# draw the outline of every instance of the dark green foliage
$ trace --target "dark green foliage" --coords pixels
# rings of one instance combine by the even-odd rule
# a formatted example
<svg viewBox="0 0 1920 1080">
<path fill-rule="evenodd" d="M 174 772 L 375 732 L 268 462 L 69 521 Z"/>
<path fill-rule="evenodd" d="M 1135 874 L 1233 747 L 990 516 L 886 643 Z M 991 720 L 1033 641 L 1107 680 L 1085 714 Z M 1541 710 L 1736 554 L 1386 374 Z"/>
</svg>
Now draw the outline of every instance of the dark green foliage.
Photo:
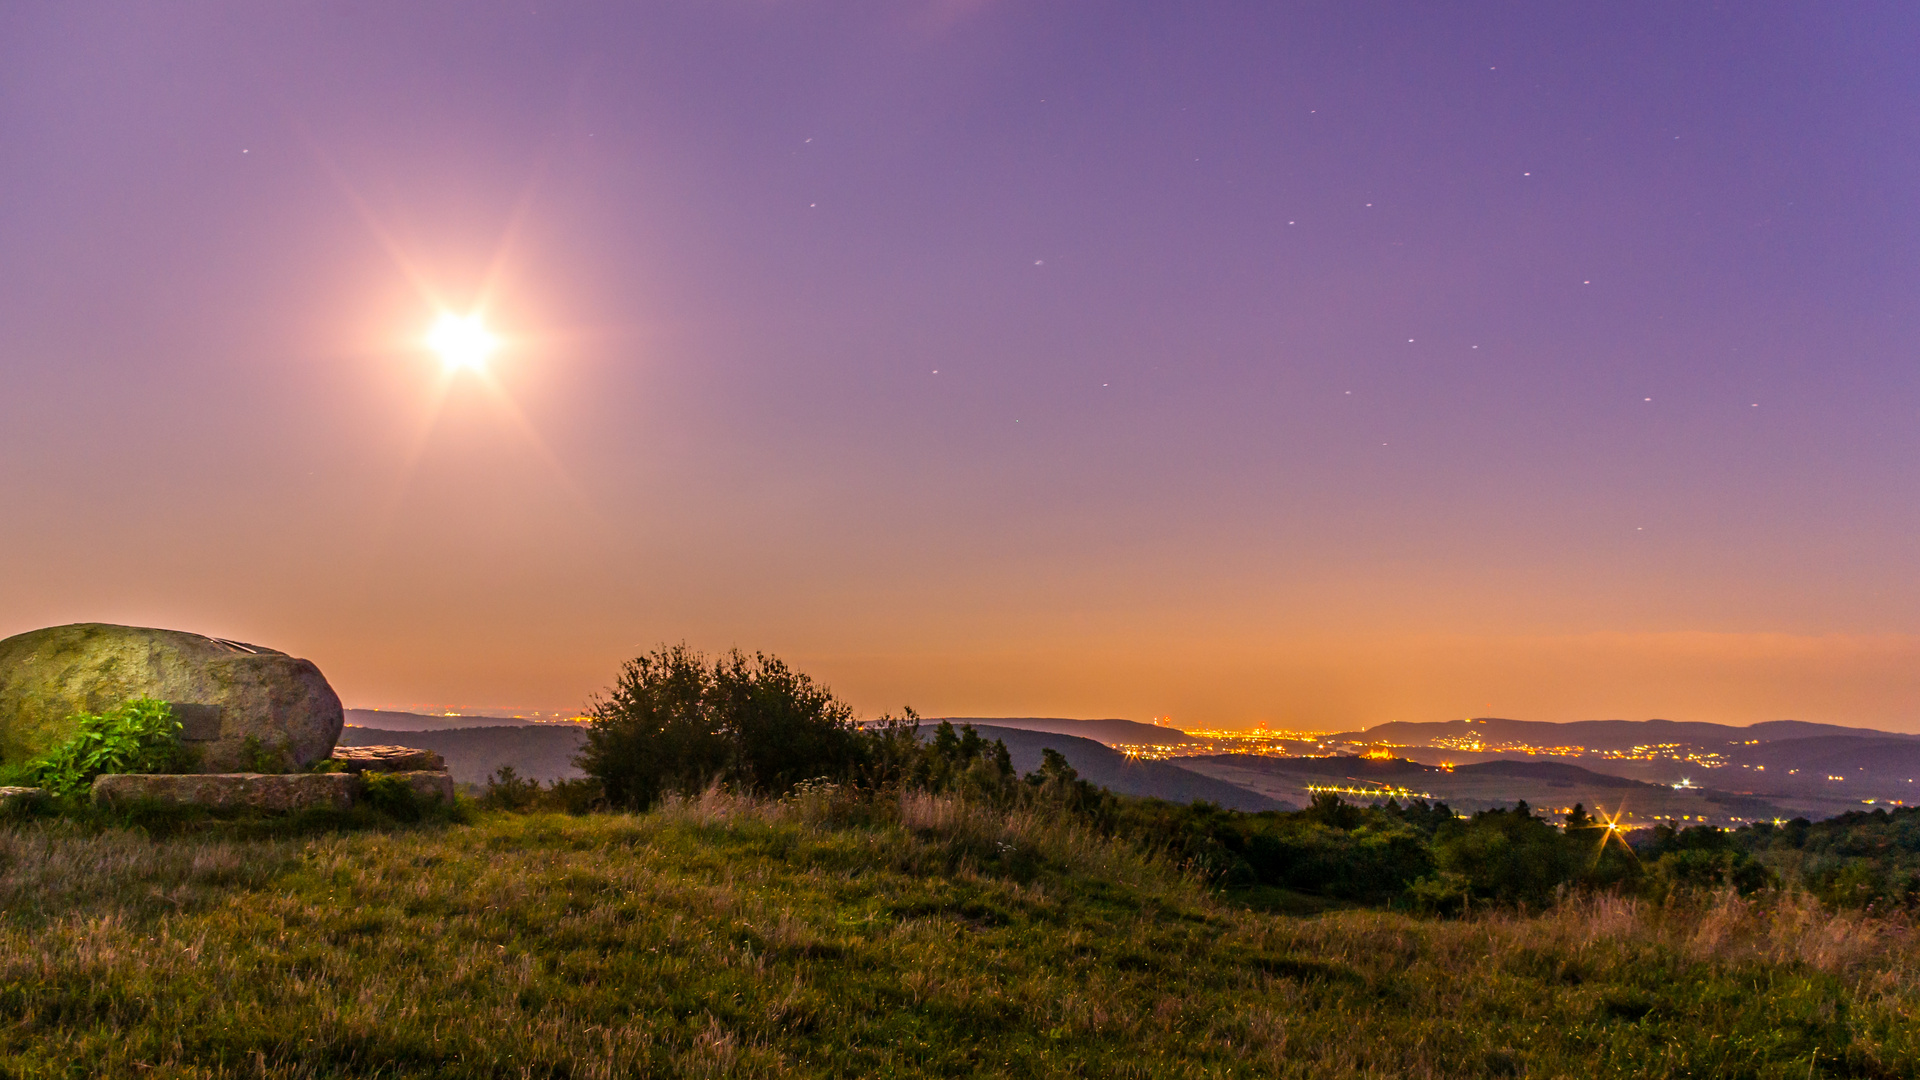
<svg viewBox="0 0 1920 1080">
<path fill-rule="evenodd" d="M 376 811 L 401 821 L 417 821 L 423 816 L 424 808 L 418 795 L 409 783 L 393 774 L 381 772 L 363 773 L 362 798 L 367 806 Z"/>
<path fill-rule="evenodd" d="M 1523 905 L 1538 911 L 1552 902 L 1556 888 L 1575 879 L 1581 871 L 1584 852 L 1565 833 L 1543 819 L 1534 816 L 1523 801 L 1513 808 L 1482 811 L 1466 821 L 1445 825 L 1435 834 L 1434 859 L 1438 870 L 1464 878 L 1473 897 L 1497 903 Z"/>
<path fill-rule="evenodd" d="M 611 803 L 620 807 L 646 808 L 667 794 L 695 792 L 722 776 L 731 755 L 729 739 L 709 710 L 708 698 L 714 678 L 703 657 L 681 644 L 627 661 L 614 686 L 591 708 L 592 721 L 576 764 L 602 784 Z"/>
<path fill-rule="evenodd" d="M 1015 792 L 1016 774 L 1005 745 L 999 740 L 987 741 L 970 724 L 956 730 L 950 722 L 941 721 L 931 739 L 922 744 L 917 735 L 918 718 L 909 709 L 905 720 L 876 735 L 889 741 L 887 758 L 900 763 L 897 783 L 932 792 L 955 792 L 992 805 L 1006 805 Z"/>
<path fill-rule="evenodd" d="M 734 651 L 712 661 L 682 645 L 662 648 L 627 663 L 613 688 L 590 711 L 592 720 L 576 764 L 586 772 L 607 804 L 624 808 L 646 808 L 669 794 L 691 795 L 716 782 L 746 793 L 779 795 L 808 780 L 852 785 L 871 791 L 915 787 L 938 791 L 962 791 L 999 803 L 1009 795 L 1015 777 L 1005 747 L 981 739 L 970 728 L 961 736 L 947 724 L 929 747 L 918 739 L 918 716 L 887 717 L 863 726 L 855 721 L 849 706 L 775 657 Z"/>
<path fill-rule="evenodd" d="M 1149 848 L 1164 851 L 1230 893 L 1244 893 L 1248 903 L 1287 900 L 1281 907 L 1300 907 L 1302 898 L 1457 914 L 1477 905 L 1546 907 L 1566 888 L 1635 888 L 1641 872 L 1632 852 L 1609 831 L 1576 807 L 1563 829 L 1519 806 L 1458 819 L 1444 804 L 1412 803 L 1356 806 L 1332 794 L 1319 794 L 1308 809 L 1295 812 L 1242 813 L 1203 803 L 1181 806 L 1154 800 L 1115 799 L 1107 827 Z"/>
<path fill-rule="evenodd" d="M 1743 847 L 1742 838 L 1734 832 L 1699 825 L 1682 830 L 1664 823 L 1653 828 L 1651 840 L 1642 843 L 1641 856 L 1649 860 L 1650 870 L 1649 884 L 1655 895 L 1664 896 L 1677 891 L 1709 891 L 1730 886 L 1745 896 L 1777 883 L 1775 876 L 1764 863 Z"/>
<path fill-rule="evenodd" d="M 606 801 L 598 783 L 590 779 L 580 778 L 554 781 L 544 789 L 538 780 L 520 777 L 512 766 L 501 766 L 488 781 L 479 803 L 485 808 L 505 810 L 522 813 L 540 810 L 558 811 L 577 815 L 603 808 Z"/>
<path fill-rule="evenodd" d="M 514 768 L 509 765 L 500 767 L 488 781 L 480 802 L 484 808 L 522 812 L 530 810 L 536 805 L 541 789 L 540 781 L 520 777 Z"/>
<path fill-rule="evenodd" d="M 95 777 L 105 773 L 164 773 L 182 770 L 192 763 L 180 740 L 181 725 L 166 702 L 148 698 L 134 699 L 99 714 L 80 714 L 73 718 L 79 724 L 73 735 L 32 762 L 24 769 L 28 780 L 58 795 L 72 794 L 89 786 Z"/>
<path fill-rule="evenodd" d="M 1062 754 L 1051 748 L 1044 748 L 1040 769 L 1024 777 L 1029 797 L 1037 803 L 1077 814 L 1103 825 L 1110 821 L 1117 798 L 1103 788 L 1081 779 Z M 1003 775 L 1011 773 L 1010 761 Z M 1001 747 L 998 754 L 1005 755 L 1005 749 Z"/>
<path fill-rule="evenodd" d="M 1656 831 L 1645 853 L 1673 864 L 1672 875 L 1709 876 L 1717 872 L 1743 891 L 1764 871 L 1768 879 L 1802 886 L 1831 906 L 1856 908 L 1879 907 L 1920 908 L 1920 807 L 1898 807 L 1852 812 L 1816 823 L 1800 818 L 1778 825 L 1760 822 L 1717 837 L 1705 835 L 1713 830 Z"/>
<path fill-rule="evenodd" d="M 1396 802 L 1383 807 L 1360 807 L 1345 803 L 1334 795 L 1321 795 L 1306 811 L 1243 813 L 1204 803 L 1181 806 L 1156 800 L 1120 800 L 1115 811 L 1114 831 L 1166 852 L 1226 889 L 1274 888 L 1353 903 L 1385 904 L 1397 898 L 1410 883 L 1433 868 L 1427 842 L 1431 814 L 1452 815 L 1444 807 L 1432 808 L 1421 802 L 1403 810 Z"/>
<path fill-rule="evenodd" d="M 808 779 L 850 780 L 860 775 L 872 756 L 872 739 L 853 721 L 851 709 L 805 675 L 762 653 L 749 658 L 737 649 L 711 662 L 682 645 L 662 648 L 627 663 L 612 690 L 591 709 L 592 722 L 576 764 L 601 784 L 610 803 L 643 809 L 668 794 L 693 794 L 711 783 L 724 782 L 746 791 L 778 794 Z"/>
<path fill-rule="evenodd" d="M 725 778 L 743 790 L 779 795 L 805 779 L 852 779 L 866 758 L 866 741 L 847 704 L 778 659 L 758 653 L 750 660 L 737 649 L 714 661 L 705 704 L 714 729 L 724 733 L 730 745 Z"/>
</svg>

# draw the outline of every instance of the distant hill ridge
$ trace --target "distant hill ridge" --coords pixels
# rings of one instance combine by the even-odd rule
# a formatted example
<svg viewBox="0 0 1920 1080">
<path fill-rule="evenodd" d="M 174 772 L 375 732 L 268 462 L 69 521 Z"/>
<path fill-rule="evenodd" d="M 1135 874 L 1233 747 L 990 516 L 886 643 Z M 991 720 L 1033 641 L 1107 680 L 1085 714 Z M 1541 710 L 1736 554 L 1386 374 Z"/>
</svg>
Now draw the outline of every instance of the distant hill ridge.
<svg viewBox="0 0 1920 1080">
<path fill-rule="evenodd" d="M 982 738 L 1001 740 L 1007 747 L 1016 772 L 1022 775 L 1039 769 L 1044 749 L 1052 748 L 1063 755 L 1082 778 L 1119 794 L 1152 797 L 1183 804 L 1204 800 L 1229 809 L 1259 811 L 1294 808 L 1296 804 L 1198 773 L 1171 762 L 1134 760 L 1095 739 L 1082 736 L 998 726 L 969 720 L 955 722 L 971 724 Z M 921 725 L 922 738 L 930 736 L 938 720 Z"/>
<path fill-rule="evenodd" d="M 1757 740 L 1763 743 L 1820 737 L 1862 737 L 1920 743 L 1920 736 L 1836 725 L 1787 720 L 1765 722 L 1743 727 L 1703 722 L 1672 721 L 1663 719 L 1556 722 L 1487 718 L 1437 722 L 1395 721 L 1362 730 L 1339 733 L 1332 738 L 1356 742 L 1381 742 L 1408 745 L 1428 744 L 1438 739 L 1459 740 L 1475 737 L 1488 742 L 1524 744 L 1539 747 L 1580 746 L 1590 750 L 1626 750 L 1635 746 L 1668 743 L 1707 745 L 1732 745 Z"/>
<path fill-rule="evenodd" d="M 480 727 L 555 726 L 521 718 L 477 715 L 438 715 L 371 709 L 345 709 L 345 722 L 348 726 L 379 729 L 389 731 L 436 731 Z"/>
<path fill-rule="evenodd" d="M 1148 744 L 1186 741 L 1189 735 L 1179 729 L 1117 718 L 1097 719 L 1083 719 L 1032 717 L 927 717 L 923 722 L 936 725 L 944 720 L 958 726 L 966 724 L 1068 735 L 1091 739 L 1108 744 Z"/>
</svg>

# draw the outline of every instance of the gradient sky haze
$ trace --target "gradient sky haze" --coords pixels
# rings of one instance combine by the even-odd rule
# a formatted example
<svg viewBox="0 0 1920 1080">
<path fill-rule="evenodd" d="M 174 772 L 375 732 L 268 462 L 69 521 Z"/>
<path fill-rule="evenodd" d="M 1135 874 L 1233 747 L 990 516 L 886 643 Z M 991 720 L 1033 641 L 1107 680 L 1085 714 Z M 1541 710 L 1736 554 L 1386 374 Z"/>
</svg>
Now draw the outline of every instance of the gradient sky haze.
<svg viewBox="0 0 1920 1080">
<path fill-rule="evenodd" d="M 1338 728 L 1484 714 L 1536 719 L 1820 720 L 1920 732 L 1920 62 L 1920 8 L 1910 4 L 824 3 L 7 4 L 0 21 L 0 635 L 90 619 L 179 628 L 267 644 L 317 661 L 350 706 L 579 709 L 627 657 L 664 642 L 775 652 L 871 714 L 909 704 L 929 715 L 1171 716 L 1177 725 Z M 439 312 L 479 309 L 506 344 L 482 375 L 448 372 L 420 342 Z"/>
</svg>

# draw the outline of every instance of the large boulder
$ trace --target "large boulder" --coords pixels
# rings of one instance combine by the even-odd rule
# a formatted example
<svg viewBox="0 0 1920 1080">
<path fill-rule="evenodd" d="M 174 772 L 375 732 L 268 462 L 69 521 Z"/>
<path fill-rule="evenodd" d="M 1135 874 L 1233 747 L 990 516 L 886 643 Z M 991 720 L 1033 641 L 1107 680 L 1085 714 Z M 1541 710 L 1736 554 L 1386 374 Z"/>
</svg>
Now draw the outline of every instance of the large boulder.
<svg viewBox="0 0 1920 1080">
<path fill-rule="evenodd" d="M 71 734 L 76 712 L 100 712 L 133 698 L 150 697 L 169 702 L 184 725 L 183 738 L 196 753 L 198 769 L 207 773 L 303 767 L 330 755 L 345 717 L 338 697 L 314 663 L 266 648 L 177 631 L 88 623 L 42 629 L 0 640 L 0 763 L 17 764 L 42 753 Z"/>
</svg>

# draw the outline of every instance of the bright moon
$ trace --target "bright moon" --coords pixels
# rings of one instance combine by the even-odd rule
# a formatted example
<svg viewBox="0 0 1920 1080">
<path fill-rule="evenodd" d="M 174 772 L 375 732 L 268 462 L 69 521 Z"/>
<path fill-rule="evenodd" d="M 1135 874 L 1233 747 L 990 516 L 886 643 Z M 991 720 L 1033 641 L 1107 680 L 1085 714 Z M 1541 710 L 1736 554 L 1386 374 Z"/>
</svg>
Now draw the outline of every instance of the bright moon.
<svg viewBox="0 0 1920 1080">
<path fill-rule="evenodd" d="M 478 315 L 460 316 L 448 313 L 442 314 L 427 337 L 427 345 L 440 355 L 448 370 L 482 370 L 489 355 L 497 349 L 500 340 L 483 326 Z"/>
</svg>

